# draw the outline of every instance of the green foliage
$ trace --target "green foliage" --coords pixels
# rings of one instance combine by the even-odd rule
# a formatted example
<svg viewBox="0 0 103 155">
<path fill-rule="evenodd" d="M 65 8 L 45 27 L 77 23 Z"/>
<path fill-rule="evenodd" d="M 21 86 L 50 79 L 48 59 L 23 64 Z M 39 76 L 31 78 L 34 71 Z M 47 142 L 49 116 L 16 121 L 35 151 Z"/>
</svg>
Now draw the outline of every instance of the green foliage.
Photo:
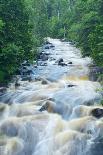
<svg viewBox="0 0 103 155">
<path fill-rule="evenodd" d="M 40 32 L 39 32 L 43 25 L 43 20 L 41 21 L 42 25 L 39 25 L 39 29 L 38 32 L 34 29 L 36 22 L 32 22 L 31 18 L 33 17 L 33 16 L 37 18 L 34 14 L 32 9 L 31 6 L 29 8 L 25 0 L 8 0 L 10 1 L 5 0 L 1 0 L 0 3 L 0 82 L 2 82 L 8 79 L 13 74 L 14 74 L 20 64 L 23 60 L 30 59 L 30 60 L 34 59 L 36 53 L 36 49 L 39 44 L 41 43 L 43 35 L 42 37 L 36 33 L 42 33 Z M 30 0 L 27 2 L 29 3 L 31 1 Z"/>
<path fill-rule="evenodd" d="M 30 61 L 36 57 L 36 50 L 38 46 L 42 43 L 44 38 L 49 36 L 55 38 L 67 38 L 65 39 L 76 41 L 78 46 L 82 49 L 83 56 L 91 56 L 97 65 L 103 66 L 103 0 L 45 0 L 8 0 L 10 1 L 5 0 L 1 0 L 0 3 L 0 61 L 0 82 L 12 75 L 16 70 L 21 62 L 26 59 L 29 59 Z"/>
<path fill-rule="evenodd" d="M 81 0 L 77 0 L 72 7 L 72 8 L 69 13 L 71 16 L 68 23 L 68 32 L 67 37 L 68 39 L 76 41 L 78 46 L 81 47 L 84 56 L 91 56 L 95 62 L 98 66 L 103 66 L 103 1 L 101 0 L 96 1 L 94 0 L 84 0 L 86 1 Z"/>
</svg>

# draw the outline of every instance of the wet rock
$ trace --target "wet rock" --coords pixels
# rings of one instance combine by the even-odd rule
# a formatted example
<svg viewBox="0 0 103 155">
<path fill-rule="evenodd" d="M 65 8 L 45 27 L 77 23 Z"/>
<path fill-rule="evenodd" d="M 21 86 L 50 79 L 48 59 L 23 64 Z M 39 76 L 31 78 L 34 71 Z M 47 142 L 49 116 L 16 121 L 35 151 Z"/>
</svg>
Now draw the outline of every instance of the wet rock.
<svg viewBox="0 0 103 155">
<path fill-rule="evenodd" d="M 55 48 L 55 46 L 53 45 L 51 45 L 50 48 Z"/>
<path fill-rule="evenodd" d="M 44 48 L 47 49 L 54 48 L 55 46 L 51 43 L 48 41 L 47 40 L 44 44 Z"/>
<path fill-rule="evenodd" d="M 67 66 L 67 64 L 63 62 L 58 65 L 62 66 Z"/>
<path fill-rule="evenodd" d="M 52 45 L 53 44 L 48 41 L 45 41 L 44 45 L 45 43 L 45 45 L 48 44 Z"/>
<path fill-rule="evenodd" d="M 36 68 L 39 66 L 37 65 L 32 66 L 35 68 Z"/>
<path fill-rule="evenodd" d="M 40 112 L 45 111 L 51 112 L 55 112 L 55 103 L 51 101 L 48 100 L 48 102 L 47 100 L 39 110 Z"/>
<path fill-rule="evenodd" d="M 64 62 L 63 58 L 59 58 L 61 59 L 57 60 L 58 65 Z"/>
<path fill-rule="evenodd" d="M 40 53 L 39 57 L 37 57 L 43 61 L 49 60 L 48 59 L 48 54 L 44 53 Z"/>
<path fill-rule="evenodd" d="M 15 84 L 15 88 L 19 87 L 20 85 L 20 83 L 16 81 Z"/>
<path fill-rule="evenodd" d="M 90 70 L 89 77 L 91 81 L 96 81 L 100 82 L 103 81 L 102 76 L 98 76 L 103 74 L 103 67 L 93 66 L 89 66 Z"/>
<path fill-rule="evenodd" d="M 50 46 L 46 45 L 45 48 L 46 49 L 50 49 Z"/>
<path fill-rule="evenodd" d="M 32 80 L 31 76 L 23 76 L 22 79 L 22 81 L 30 81 L 28 82 L 32 81 Z"/>
<path fill-rule="evenodd" d="M 44 104 L 39 110 L 40 112 L 45 111 L 48 109 L 49 105 L 48 103 Z"/>
<path fill-rule="evenodd" d="M 71 45 L 75 45 L 78 44 L 74 41 L 70 41 L 69 44 Z"/>
<path fill-rule="evenodd" d="M 7 88 L 5 87 L 0 87 L 0 94 L 4 93 L 5 92 Z"/>
<path fill-rule="evenodd" d="M 21 73 L 21 74 L 25 75 L 29 75 L 33 73 L 32 69 L 28 68 L 26 66 L 22 68 Z"/>
<path fill-rule="evenodd" d="M 71 62 L 67 63 L 70 64 L 74 64 Z"/>
<path fill-rule="evenodd" d="M 77 85 L 69 84 L 68 83 L 67 87 L 75 87 Z"/>
<path fill-rule="evenodd" d="M 95 109 L 93 109 L 91 113 L 94 117 L 99 118 L 103 117 L 103 109 L 97 108 Z"/>
<path fill-rule="evenodd" d="M 27 61 L 29 60 L 25 61 L 20 65 L 25 66 L 31 66 L 31 64 Z"/>
<path fill-rule="evenodd" d="M 39 65 L 42 66 L 47 66 L 47 63 L 45 62 L 40 62 Z"/>
<path fill-rule="evenodd" d="M 52 61 L 57 60 L 55 58 L 51 57 L 50 56 L 49 60 Z"/>
<path fill-rule="evenodd" d="M 41 84 L 46 85 L 48 84 L 48 81 L 45 79 L 43 79 L 41 83 Z"/>
<path fill-rule="evenodd" d="M 66 66 L 68 65 L 64 62 L 63 58 L 61 58 L 55 62 L 59 64 L 58 65 L 62 66 Z"/>
<path fill-rule="evenodd" d="M 103 74 L 103 68 L 101 67 L 95 67 L 92 69 L 92 73 L 101 74 Z"/>
<path fill-rule="evenodd" d="M 40 77 L 35 77 L 35 81 L 41 81 L 43 79 Z"/>
</svg>

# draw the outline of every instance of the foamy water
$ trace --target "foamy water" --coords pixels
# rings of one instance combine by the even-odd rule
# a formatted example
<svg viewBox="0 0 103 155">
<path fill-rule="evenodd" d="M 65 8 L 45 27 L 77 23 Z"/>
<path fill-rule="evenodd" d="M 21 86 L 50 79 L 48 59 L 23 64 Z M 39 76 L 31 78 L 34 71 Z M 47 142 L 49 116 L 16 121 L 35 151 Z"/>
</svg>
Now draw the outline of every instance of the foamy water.
<svg viewBox="0 0 103 155">
<path fill-rule="evenodd" d="M 30 82 L 26 81 L 19 81 L 20 85 L 18 88 L 15 88 L 15 84 L 12 83 L 8 89 L 7 93 L 1 97 L 0 112 L 0 155 L 99 155 L 103 155 L 103 119 L 102 117 L 98 119 L 92 115 L 92 110 L 98 108 L 103 109 L 99 104 L 101 97 L 98 91 L 101 87 L 99 83 L 90 81 L 88 77 L 89 71 L 89 66 L 92 62 L 90 58 L 82 58 L 80 50 L 79 50 L 68 43 L 55 39 L 51 39 L 47 39 L 56 47 L 53 49 L 42 49 L 46 52 L 49 52 L 50 55 L 48 60 L 46 61 L 47 65 L 43 66 L 37 65 L 39 67 L 33 70 L 34 74 L 32 75 L 34 80 Z M 67 63 L 71 62 L 73 63 L 66 66 L 60 66 L 56 63 L 59 58 L 63 58 L 64 62 Z M 36 80 L 34 79 L 40 76 L 40 80 Z M 46 79 L 47 84 L 43 84 Z M 44 107 L 44 111 L 39 110 Z M 73 85 L 73 88 L 68 86 Z"/>
</svg>

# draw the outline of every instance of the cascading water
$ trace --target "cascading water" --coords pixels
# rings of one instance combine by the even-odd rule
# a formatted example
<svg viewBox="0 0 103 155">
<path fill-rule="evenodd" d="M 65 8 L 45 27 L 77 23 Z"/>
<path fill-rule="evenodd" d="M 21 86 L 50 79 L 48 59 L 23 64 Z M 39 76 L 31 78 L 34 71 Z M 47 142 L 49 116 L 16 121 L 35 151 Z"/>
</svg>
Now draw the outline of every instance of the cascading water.
<svg viewBox="0 0 103 155">
<path fill-rule="evenodd" d="M 52 39 L 47 39 L 55 46 L 54 50 L 53 48 L 47 49 L 43 47 L 43 51 L 49 55 L 49 59 L 46 61 L 38 61 L 38 67 L 33 69 L 33 78 L 35 79 L 30 82 L 19 80 L 20 86 L 16 89 L 13 82 L 5 94 L 1 96 L 0 113 L 0 155 L 99 155 L 103 155 L 103 118 L 101 117 L 103 112 L 103 107 L 98 105 L 98 102 L 101 98 L 101 96 L 97 90 L 97 89 L 101 87 L 99 83 L 90 81 L 88 77 L 89 71 L 88 65 L 92 63 L 90 58 L 82 58 L 79 50 L 66 42 L 61 42 L 60 40 Z M 62 61 L 61 65 L 58 65 L 58 61 L 62 57 Z M 42 64 L 45 63 L 45 66 Z"/>
</svg>

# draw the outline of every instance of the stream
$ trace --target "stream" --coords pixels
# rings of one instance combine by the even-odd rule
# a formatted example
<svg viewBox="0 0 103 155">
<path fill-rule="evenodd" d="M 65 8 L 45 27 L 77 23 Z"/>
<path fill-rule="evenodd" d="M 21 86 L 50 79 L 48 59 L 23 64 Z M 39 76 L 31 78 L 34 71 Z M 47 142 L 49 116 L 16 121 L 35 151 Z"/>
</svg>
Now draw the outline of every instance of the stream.
<svg viewBox="0 0 103 155">
<path fill-rule="evenodd" d="M 48 41 L 54 46 L 51 48 L 47 48 L 46 45 L 42 47 L 42 51 L 47 54 L 48 58 L 47 60 L 38 60 L 38 66 L 33 68 L 32 79 L 31 81 L 23 81 L 19 78 L 19 86 L 15 88 L 15 82 L 10 83 L 9 87 L 6 93 L 1 96 L 0 97 L 0 155 L 103 155 L 103 107 L 99 103 L 102 97 L 98 90 L 101 89 L 101 85 L 97 82 L 89 81 L 89 67 L 92 63 L 92 60 L 88 57 L 83 58 L 81 55 L 81 51 L 74 46 L 69 42 L 63 42 L 57 39 L 52 39 L 48 38 Z"/>
</svg>

